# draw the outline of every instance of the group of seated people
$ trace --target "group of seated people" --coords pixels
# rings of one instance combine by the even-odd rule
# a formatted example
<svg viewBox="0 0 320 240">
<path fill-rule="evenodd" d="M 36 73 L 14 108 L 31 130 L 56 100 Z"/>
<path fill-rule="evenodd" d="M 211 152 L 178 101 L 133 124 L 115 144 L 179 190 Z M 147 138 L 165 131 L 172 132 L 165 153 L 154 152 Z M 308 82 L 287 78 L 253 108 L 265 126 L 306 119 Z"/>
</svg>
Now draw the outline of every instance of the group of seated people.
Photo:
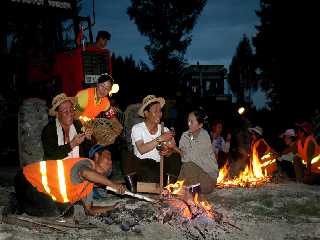
<svg viewBox="0 0 320 240">
<path fill-rule="evenodd" d="M 38 216 L 63 216 L 72 209 L 73 204 L 80 201 L 83 205 L 86 213 L 91 215 L 102 214 L 109 210 L 113 207 L 93 207 L 93 192 L 94 186 L 110 186 L 122 194 L 127 190 L 122 184 L 107 179 L 112 167 L 111 153 L 107 145 L 96 144 L 93 134 L 93 129 L 82 124 L 79 120 L 79 116 L 85 116 L 91 119 L 108 111 L 110 107 L 108 96 L 113 84 L 113 79 L 107 75 L 101 75 L 96 87 L 82 90 L 75 98 L 69 97 L 62 93 L 56 96 L 53 100 L 49 115 L 56 117 L 43 129 L 42 138 L 44 153 L 43 161 L 26 165 L 17 175 L 15 181 L 16 194 L 19 204 L 19 211 Z M 217 160 L 219 151 L 229 152 L 231 135 L 227 137 L 226 142 L 221 136 L 221 122 L 214 124 L 215 129 L 211 137 L 204 128 L 207 117 L 205 111 L 201 108 L 196 108 L 189 112 L 187 119 L 188 128 L 181 136 L 178 144 L 176 144 L 174 133 L 161 124 L 162 109 L 165 104 L 165 99 L 148 94 L 143 100 L 138 113 L 144 120 L 132 127 L 131 136 L 133 152 L 128 154 L 126 161 L 130 166 L 123 175 L 135 174 L 140 182 L 160 182 L 160 161 L 162 157 L 164 164 L 164 175 L 170 175 L 175 176 L 177 180 L 183 180 L 186 186 L 200 184 L 202 193 L 211 193 L 215 188 L 219 169 Z M 303 181 L 309 179 L 315 174 L 319 174 L 319 167 L 312 164 L 312 160 L 318 153 L 318 146 L 312 138 L 311 128 L 305 123 L 298 126 L 297 141 L 295 145 L 289 140 L 296 135 L 290 129 L 282 135 L 288 147 L 278 159 L 282 170 L 293 168 L 284 161 L 292 162 L 297 181 Z M 261 127 L 248 128 L 251 135 L 251 152 L 264 153 L 273 151 L 262 137 L 263 132 Z M 265 166 L 267 173 L 273 174 L 278 165 L 273 162 Z"/>
<path fill-rule="evenodd" d="M 281 176 L 285 176 L 291 179 L 308 184 L 320 184 L 320 147 L 314 136 L 312 129 L 312 124 L 308 122 L 303 122 L 301 123 L 296 123 L 294 128 L 288 129 L 278 137 L 282 139 L 285 146 L 283 150 L 279 153 L 272 148 L 263 137 L 263 130 L 261 127 L 257 126 L 253 128 L 249 128 L 250 138 L 250 152 L 251 156 L 256 155 L 258 158 L 263 170 L 269 175 L 273 175 L 277 174 Z"/>
</svg>

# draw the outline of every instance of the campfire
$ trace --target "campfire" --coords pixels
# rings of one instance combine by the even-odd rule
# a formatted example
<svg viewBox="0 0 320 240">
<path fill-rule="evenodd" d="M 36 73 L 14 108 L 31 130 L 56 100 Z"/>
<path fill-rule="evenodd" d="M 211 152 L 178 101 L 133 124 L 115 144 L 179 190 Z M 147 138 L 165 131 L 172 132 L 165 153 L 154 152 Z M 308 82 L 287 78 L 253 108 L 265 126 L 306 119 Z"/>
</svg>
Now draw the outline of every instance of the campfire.
<svg viewBox="0 0 320 240">
<path fill-rule="evenodd" d="M 205 200 L 201 199 L 200 190 L 200 185 L 184 186 L 184 181 L 177 181 L 176 183 L 167 185 L 161 194 L 162 198 L 162 201 L 168 204 L 168 209 L 170 209 L 170 212 L 176 212 L 170 214 L 175 215 L 179 218 L 181 222 L 190 221 L 195 219 L 209 223 L 212 221 L 220 221 L 221 215 L 214 211 L 212 206 Z M 165 212 L 164 215 L 168 215 Z"/>
<path fill-rule="evenodd" d="M 236 177 L 232 178 L 229 177 L 230 173 L 230 166 L 227 162 L 224 166 L 219 172 L 219 175 L 217 181 L 217 187 L 221 188 L 228 187 L 253 187 L 269 182 L 272 176 L 269 176 L 265 167 L 269 165 L 274 163 L 276 160 L 271 153 L 266 153 L 261 159 L 265 161 L 261 164 L 256 152 L 253 152 L 251 161 L 246 165 L 244 170 Z"/>
</svg>

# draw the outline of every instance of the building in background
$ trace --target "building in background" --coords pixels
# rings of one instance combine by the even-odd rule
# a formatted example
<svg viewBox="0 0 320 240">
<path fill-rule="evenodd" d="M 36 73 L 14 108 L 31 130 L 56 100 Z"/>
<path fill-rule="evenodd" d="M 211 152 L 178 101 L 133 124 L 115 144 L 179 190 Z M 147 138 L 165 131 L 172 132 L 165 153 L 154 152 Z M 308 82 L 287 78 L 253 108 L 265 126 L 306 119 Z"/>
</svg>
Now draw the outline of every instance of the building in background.
<svg viewBox="0 0 320 240">
<path fill-rule="evenodd" d="M 210 119 L 222 119 L 226 121 L 230 114 L 232 114 L 232 95 L 228 89 L 226 81 L 227 73 L 227 69 L 222 65 L 207 65 L 195 64 L 188 67 L 183 83 L 184 87 L 187 91 L 192 105 L 198 105 L 204 107 L 208 114 Z"/>
<path fill-rule="evenodd" d="M 185 81 L 185 84 L 188 90 L 192 92 L 193 95 L 200 97 L 210 97 L 214 96 L 216 97 L 220 97 L 228 95 L 225 90 L 225 80 L 227 71 L 224 65 L 205 65 L 195 64 L 197 65 L 192 65 L 188 68 L 188 72 L 187 77 Z"/>
</svg>

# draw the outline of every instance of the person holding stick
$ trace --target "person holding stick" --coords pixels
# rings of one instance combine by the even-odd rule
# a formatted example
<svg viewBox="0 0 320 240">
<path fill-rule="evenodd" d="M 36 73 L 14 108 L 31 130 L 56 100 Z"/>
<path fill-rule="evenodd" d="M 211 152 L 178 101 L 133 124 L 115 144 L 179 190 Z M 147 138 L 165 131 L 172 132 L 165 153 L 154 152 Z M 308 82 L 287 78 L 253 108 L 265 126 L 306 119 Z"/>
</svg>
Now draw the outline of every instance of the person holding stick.
<svg viewBox="0 0 320 240">
<path fill-rule="evenodd" d="M 123 185 L 113 182 L 106 177 L 107 173 L 111 171 L 112 167 L 112 163 L 111 154 L 107 147 L 97 144 L 90 149 L 90 155 L 93 156 L 92 159 L 80 158 L 71 158 L 63 160 L 52 160 L 42 161 L 25 166 L 22 170 L 18 172 L 15 178 L 15 189 L 18 202 L 18 209 L 19 213 L 26 213 L 33 216 L 44 217 L 58 217 L 62 215 L 72 213 L 73 206 L 77 201 L 82 204 L 87 215 L 97 215 L 105 213 L 113 209 L 116 206 L 93 206 L 93 201 L 92 192 L 94 184 L 106 185 L 116 190 L 117 193 L 121 194 L 125 193 L 126 189 Z"/>
<path fill-rule="evenodd" d="M 136 124 L 132 127 L 131 137 L 133 146 L 134 156 L 129 157 L 128 161 L 134 161 L 135 169 L 132 170 L 136 172 L 137 180 L 144 182 L 160 182 L 160 157 L 164 156 L 164 172 L 176 176 L 178 175 L 180 168 L 180 157 L 169 148 L 167 147 L 171 144 L 175 144 L 174 133 L 165 127 L 162 128 L 160 123 L 162 115 L 162 108 L 166 101 L 161 97 L 157 97 L 154 95 L 149 95 L 144 98 L 141 106 L 137 113 L 144 118 L 143 122 Z"/>
</svg>

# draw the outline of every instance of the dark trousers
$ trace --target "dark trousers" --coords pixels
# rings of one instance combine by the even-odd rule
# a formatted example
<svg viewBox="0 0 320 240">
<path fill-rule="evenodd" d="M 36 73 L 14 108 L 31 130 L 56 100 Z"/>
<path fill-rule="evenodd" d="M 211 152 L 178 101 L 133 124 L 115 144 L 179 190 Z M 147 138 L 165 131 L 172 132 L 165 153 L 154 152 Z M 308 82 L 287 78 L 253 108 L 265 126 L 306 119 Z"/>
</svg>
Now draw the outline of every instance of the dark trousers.
<svg viewBox="0 0 320 240">
<path fill-rule="evenodd" d="M 62 213 L 68 208 L 69 204 L 64 204 L 53 201 L 51 197 L 45 194 L 40 192 L 34 187 L 30 184 L 23 174 L 24 173 L 20 170 L 17 174 L 14 182 L 19 211 L 19 212 L 23 213 L 24 212 L 31 216 L 44 217 L 57 217 Z M 70 208 L 70 212 L 72 212 L 73 208 Z"/>
<path fill-rule="evenodd" d="M 294 179 L 295 177 L 295 172 L 293 163 L 288 161 L 282 160 L 284 161 L 277 161 L 277 165 L 278 165 L 281 171 L 281 172 L 285 173 L 288 178 Z"/>
<path fill-rule="evenodd" d="M 134 154 L 128 151 L 123 153 L 122 160 L 122 167 L 124 175 L 129 175 L 132 173 L 136 173 L 137 181 L 146 182 L 160 182 L 160 163 L 152 159 L 141 159 L 137 158 Z M 172 175 L 177 177 L 179 174 L 181 166 L 181 162 L 180 155 L 176 153 L 172 153 L 169 157 L 164 157 L 164 175 Z"/>
<path fill-rule="evenodd" d="M 294 168 L 297 182 L 302 182 L 306 184 L 315 184 L 320 185 L 320 174 L 312 173 L 310 174 L 312 175 L 306 175 L 306 170 L 307 172 L 305 165 L 304 166 L 300 159 L 296 159 L 294 162 Z"/>
</svg>

